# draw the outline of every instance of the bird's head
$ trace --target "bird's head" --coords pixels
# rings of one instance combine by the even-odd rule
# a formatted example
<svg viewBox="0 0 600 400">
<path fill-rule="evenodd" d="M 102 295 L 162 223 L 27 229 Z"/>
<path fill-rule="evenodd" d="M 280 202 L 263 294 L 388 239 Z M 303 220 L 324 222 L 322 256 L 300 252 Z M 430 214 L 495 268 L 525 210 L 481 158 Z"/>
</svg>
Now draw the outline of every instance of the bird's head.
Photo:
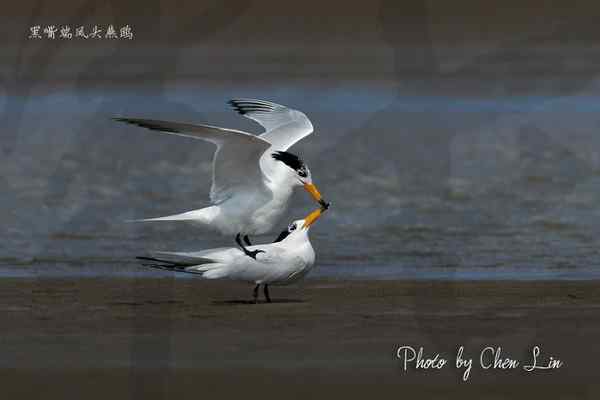
<svg viewBox="0 0 600 400">
<path fill-rule="evenodd" d="M 303 186 L 308 193 L 323 207 L 328 208 L 328 203 L 323 198 L 314 183 L 313 184 L 311 173 L 307 165 L 297 155 L 284 151 L 278 151 L 271 154 L 274 159 L 283 163 L 292 171 L 294 184 Z"/>
<path fill-rule="evenodd" d="M 279 236 L 274 242 L 279 242 L 289 237 L 294 237 L 302 235 L 306 235 L 311 225 L 313 225 L 322 214 L 327 209 L 322 207 L 312 212 L 305 218 L 294 221 L 288 225 L 287 229 L 281 232 Z"/>
</svg>

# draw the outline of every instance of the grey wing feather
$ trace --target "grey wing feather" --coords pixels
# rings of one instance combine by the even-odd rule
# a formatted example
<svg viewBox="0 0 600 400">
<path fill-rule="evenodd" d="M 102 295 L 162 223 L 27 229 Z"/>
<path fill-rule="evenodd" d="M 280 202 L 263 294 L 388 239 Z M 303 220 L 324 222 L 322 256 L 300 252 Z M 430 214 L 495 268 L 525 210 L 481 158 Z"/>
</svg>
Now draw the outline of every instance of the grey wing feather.
<svg viewBox="0 0 600 400">
<path fill-rule="evenodd" d="M 284 151 L 303 138 L 313 132 L 313 125 L 305 114 L 297 110 L 289 108 L 285 106 L 263 100 L 239 98 L 230 100 L 229 104 L 240 114 L 255 121 L 265 128 L 266 132 L 260 135 L 261 138 L 272 144 L 274 150 L 279 150 Z"/>
<path fill-rule="evenodd" d="M 115 120 L 166 133 L 208 141 L 215 144 L 217 148 L 213 160 L 213 180 L 210 197 L 213 202 L 219 202 L 224 200 L 239 186 L 250 186 L 255 190 L 267 190 L 264 181 L 265 177 L 260 167 L 260 159 L 263 154 L 272 144 L 262 138 L 242 131 L 207 125 L 200 125 L 148 119 L 122 118 L 113 118 Z"/>
<path fill-rule="evenodd" d="M 159 251 L 151 252 L 152 257 L 167 262 L 177 263 L 191 265 L 195 265 L 214 262 L 215 261 L 211 258 L 208 253 L 221 250 L 220 248 L 204 251 L 196 252 L 169 252 Z"/>
</svg>

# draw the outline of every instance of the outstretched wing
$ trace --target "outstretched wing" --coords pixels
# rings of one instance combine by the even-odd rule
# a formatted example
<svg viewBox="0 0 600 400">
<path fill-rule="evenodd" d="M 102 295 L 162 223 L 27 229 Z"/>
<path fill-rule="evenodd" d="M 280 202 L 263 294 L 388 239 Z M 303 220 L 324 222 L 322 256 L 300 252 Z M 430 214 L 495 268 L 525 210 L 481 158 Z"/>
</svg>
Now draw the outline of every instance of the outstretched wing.
<svg viewBox="0 0 600 400">
<path fill-rule="evenodd" d="M 313 125 L 305 114 L 297 110 L 292 109 L 285 106 L 262 100 L 250 99 L 233 99 L 228 102 L 236 111 L 242 115 L 255 121 L 265 128 L 266 132 L 259 136 L 273 145 L 273 150 L 284 151 L 301 139 L 313 132 Z"/>
<path fill-rule="evenodd" d="M 269 142 L 260 137 L 241 131 L 206 125 L 196 125 L 158 120 L 125 118 L 114 118 L 115 120 L 166 133 L 204 140 L 215 144 L 217 148 L 213 160 L 213 179 L 210 196 L 212 202 L 220 202 L 226 199 L 235 191 L 239 189 L 246 190 L 267 190 L 259 161 L 263 153 L 271 146 Z"/>
</svg>

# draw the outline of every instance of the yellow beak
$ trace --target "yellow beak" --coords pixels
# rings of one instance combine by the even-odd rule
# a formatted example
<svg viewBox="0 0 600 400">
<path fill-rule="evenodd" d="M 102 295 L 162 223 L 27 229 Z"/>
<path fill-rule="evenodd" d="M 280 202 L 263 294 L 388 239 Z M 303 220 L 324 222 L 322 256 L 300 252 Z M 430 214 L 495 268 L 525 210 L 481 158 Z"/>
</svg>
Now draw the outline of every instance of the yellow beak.
<svg viewBox="0 0 600 400">
<path fill-rule="evenodd" d="M 313 198 L 318 202 L 323 202 L 322 197 L 320 193 L 314 184 L 310 183 L 305 183 L 304 186 L 305 190 L 310 193 Z"/>
<path fill-rule="evenodd" d="M 310 213 L 305 219 L 303 228 L 307 228 L 311 226 L 322 214 L 324 209 L 320 208 Z"/>
</svg>

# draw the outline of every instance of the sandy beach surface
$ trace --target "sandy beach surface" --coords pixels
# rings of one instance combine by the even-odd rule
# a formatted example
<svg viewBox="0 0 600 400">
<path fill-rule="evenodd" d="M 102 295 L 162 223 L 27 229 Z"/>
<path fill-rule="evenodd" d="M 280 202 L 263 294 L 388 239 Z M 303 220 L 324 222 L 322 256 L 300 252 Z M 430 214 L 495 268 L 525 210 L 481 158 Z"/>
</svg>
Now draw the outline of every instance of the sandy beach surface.
<svg viewBox="0 0 600 400">
<path fill-rule="evenodd" d="M 145 398 L 305 398 L 317 395 L 352 398 L 388 394 L 398 398 L 560 398 L 571 399 L 598 398 L 599 390 L 597 361 L 600 357 L 600 293 L 597 281 L 502 282 L 429 282 L 309 280 L 297 287 L 272 287 L 273 304 L 248 304 L 252 287 L 239 283 L 168 278 L 159 279 L 2 279 L 0 294 L 0 307 L 3 315 L 0 364 L 2 390 L 10 399 L 23 398 Z M 397 358 L 397 348 L 401 346 L 424 347 L 424 358 L 436 355 L 448 359 L 448 365 L 440 370 L 415 369 L 412 363 L 405 372 L 402 360 Z M 481 369 L 478 356 L 486 346 L 501 347 L 503 356 L 521 361 L 518 369 Z M 533 346 L 541 346 L 538 364 L 552 356 L 564 362 L 559 369 L 526 372 L 521 367 L 529 363 Z M 461 344 L 474 362 L 468 381 L 462 382 L 463 370 L 455 368 L 456 351 Z"/>
</svg>

